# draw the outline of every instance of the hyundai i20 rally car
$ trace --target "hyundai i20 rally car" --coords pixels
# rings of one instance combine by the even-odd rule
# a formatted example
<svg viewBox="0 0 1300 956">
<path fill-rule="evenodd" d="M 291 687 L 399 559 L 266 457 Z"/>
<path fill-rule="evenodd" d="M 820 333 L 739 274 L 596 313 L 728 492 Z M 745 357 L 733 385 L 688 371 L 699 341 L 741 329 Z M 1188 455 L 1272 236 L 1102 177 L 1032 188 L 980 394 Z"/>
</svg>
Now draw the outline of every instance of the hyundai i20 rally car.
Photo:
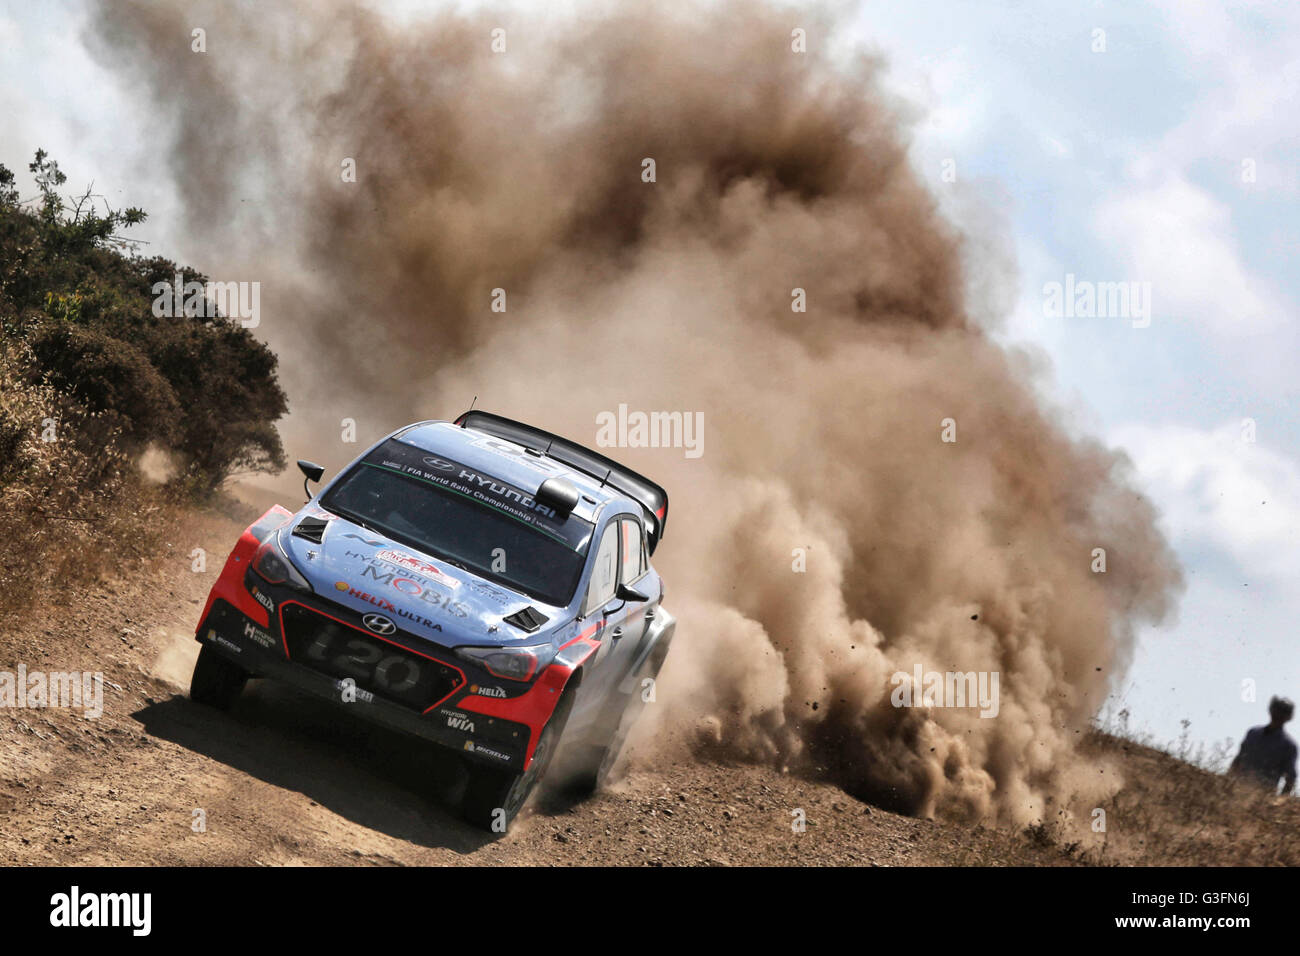
<svg viewBox="0 0 1300 956">
<path fill-rule="evenodd" d="M 559 751 L 566 787 L 590 790 L 601 785 L 669 648 L 676 622 L 661 605 L 665 589 L 649 560 L 665 531 L 668 501 L 664 488 L 597 453 L 531 426 L 475 410 L 453 422 L 427 421 L 403 427 L 368 449 L 295 513 L 275 506 L 242 534 L 210 594 L 195 634 L 202 646 L 189 691 L 194 701 L 228 710 L 250 676 L 280 680 L 371 720 L 458 752 L 469 771 L 460 810 L 467 821 L 503 833 Z M 300 460 L 307 482 L 321 481 L 322 467 Z"/>
</svg>

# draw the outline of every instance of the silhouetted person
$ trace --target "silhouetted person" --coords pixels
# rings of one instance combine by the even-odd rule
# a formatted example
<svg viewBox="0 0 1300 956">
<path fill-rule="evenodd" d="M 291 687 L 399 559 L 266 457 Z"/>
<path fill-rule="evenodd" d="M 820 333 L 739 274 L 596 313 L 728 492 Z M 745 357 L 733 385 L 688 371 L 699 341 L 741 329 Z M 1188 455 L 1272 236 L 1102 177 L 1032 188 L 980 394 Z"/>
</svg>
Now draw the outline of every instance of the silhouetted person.
<svg viewBox="0 0 1300 956">
<path fill-rule="evenodd" d="M 1291 794 L 1296 781 L 1297 744 L 1283 729 L 1283 725 L 1293 717 L 1294 704 L 1289 699 L 1274 697 L 1269 702 L 1270 724 L 1249 729 L 1229 772 L 1258 782 L 1275 793 L 1279 778 L 1285 779 L 1282 794 Z"/>
</svg>

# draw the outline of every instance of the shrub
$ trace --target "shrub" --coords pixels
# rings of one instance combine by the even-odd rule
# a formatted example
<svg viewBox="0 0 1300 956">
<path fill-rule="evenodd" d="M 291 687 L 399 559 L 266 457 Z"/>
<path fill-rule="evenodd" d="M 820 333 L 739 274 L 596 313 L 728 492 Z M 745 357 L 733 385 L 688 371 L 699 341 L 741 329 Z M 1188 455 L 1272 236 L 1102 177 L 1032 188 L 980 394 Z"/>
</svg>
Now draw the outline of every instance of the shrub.
<svg viewBox="0 0 1300 956">
<path fill-rule="evenodd" d="M 5 337 L 26 342 L 32 354 L 29 384 L 47 384 L 116 430 L 123 449 L 135 455 L 151 444 L 167 452 L 177 463 L 188 489 L 209 491 L 235 471 L 274 471 L 284 468 L 283 449 L 274 425 L 288 407 L 276 377 L 277 361 L 273 353 L 238 323 L 223 315 L 160 317 L 153 315 L 153 284 L 181 275 L 185 282 L 207 283 L 206 276 L 163 257 L 141 258 L 118 232 L 145 219 L 139 209 L 99 212 L 94 196 L 65 201 L 56 191 L 65 180 L 55 161 L 39 150 L 30 168 L 42 193 L 34 209 L 19 204 L 12 173 L 0 165 L 0 312 Z"/>
</svg>

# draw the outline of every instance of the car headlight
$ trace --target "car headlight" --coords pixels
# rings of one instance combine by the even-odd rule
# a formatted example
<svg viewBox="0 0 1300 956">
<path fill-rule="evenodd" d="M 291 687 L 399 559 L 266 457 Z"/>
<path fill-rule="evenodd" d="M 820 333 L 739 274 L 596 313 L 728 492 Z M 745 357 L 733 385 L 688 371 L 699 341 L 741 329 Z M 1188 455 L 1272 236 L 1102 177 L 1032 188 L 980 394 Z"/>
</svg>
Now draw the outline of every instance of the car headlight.
<svg viewBox="0 0 1300 956">
<path fill-rule="evenodd" d="M 458 657 L 482 667 L 498 678 L 520 681 L 529 681 L 549 664 L 555 655 L 555 648 L 551 643 L 533 645 L 508 647 L 488 647 L 464 646 L 455 648 L 454 652 Z"/>
<path fill-rule="evenodd" d="M 288 584 L 301 590 L 310 591 L 310 585 L 294 566 L 279 544 L 279 531 L 268 537 L 255 553 L 252 565 L 255 572 L 269 583 L 276 584 Z"/>
</svg>

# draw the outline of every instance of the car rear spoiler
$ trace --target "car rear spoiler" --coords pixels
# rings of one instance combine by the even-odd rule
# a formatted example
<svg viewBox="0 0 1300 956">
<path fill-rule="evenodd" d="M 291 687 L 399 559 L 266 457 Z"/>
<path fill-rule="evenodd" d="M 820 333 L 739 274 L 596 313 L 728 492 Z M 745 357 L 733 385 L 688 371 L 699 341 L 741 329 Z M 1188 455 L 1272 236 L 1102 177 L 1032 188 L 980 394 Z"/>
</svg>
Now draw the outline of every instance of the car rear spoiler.
<svg viewBox="0 0 1300 956">
<path fill-rule="evenodd" d="M 640 504 L 645 512 L 649 551 L 653 553 L 663 534 L 668 514 L 668 495 L 663 487 L 598 453 L 568 440 L 532 426 L 497 415 L 481 411 L 466 411 L 453 423 L 463 428 L 471 428 L 547 455 L 627 495 Z"/>
</svg>

